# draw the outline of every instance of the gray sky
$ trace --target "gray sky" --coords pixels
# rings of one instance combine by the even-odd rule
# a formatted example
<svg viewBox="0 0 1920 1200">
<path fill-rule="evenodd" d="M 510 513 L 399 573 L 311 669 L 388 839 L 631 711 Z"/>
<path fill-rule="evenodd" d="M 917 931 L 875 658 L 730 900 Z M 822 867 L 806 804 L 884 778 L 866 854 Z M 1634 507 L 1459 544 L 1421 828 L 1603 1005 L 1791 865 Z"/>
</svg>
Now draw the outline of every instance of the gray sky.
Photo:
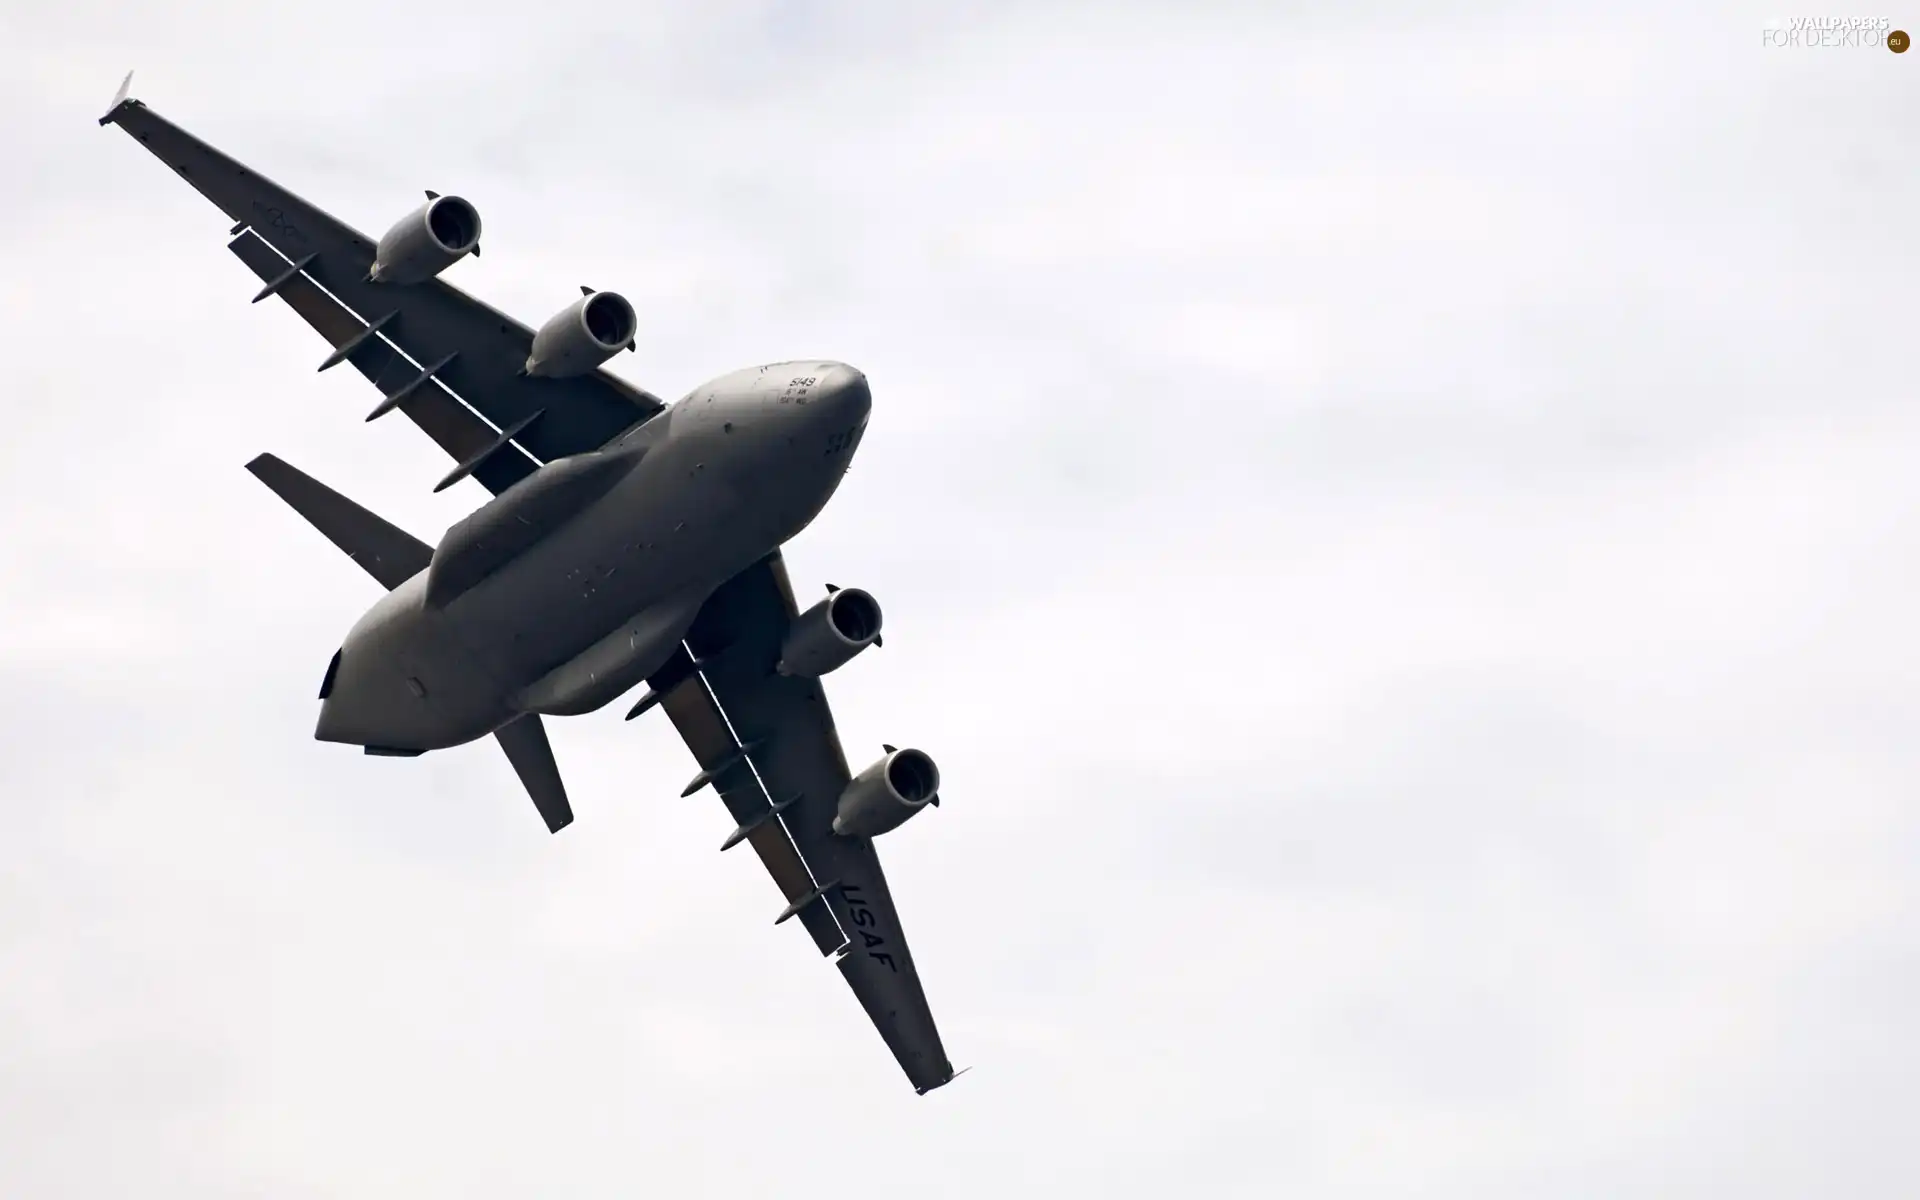
<svg viewBox="0 0 1920 1200">
<path fill-rule="evenodd" d="M 614 3 L 275 6 L 0 2 L 0 256 L 9 428 L 0 459 L 0 1193 L 28 1197 L 1016 1196 L 1893 1198 L 1915 1192 L 1919 737 L 1920 421 L 1912 380 L 1920 54 L 1762 48 L 1757 6 L 1449 16 L 1428 5 L 1362 5 L 1295 18 L 1282 5 Z M 376 761 L 310 739 L 320 672 L 374 587 L 240 469 L 271 449 L 430 540 L 483 498 L 475 483 L 433 496 L 444 458 L 403 423 L 362 424 L 371 394 L 351 372 L 313 373 L 325 347 L 223 251 L 225 218 L 97 115 L 130 65 L 139 97 L 363 229 L 377 233 L 434 187 L 478 202 L 488 253 L 450 278 L 531 322 L 592 284 L 633 298 L 644 332 L 619 372 L 670 397 L 735 366 L 819 354 L 866 368 L 877 405 L 858 463 L 826 515 L 788 550 L 796 586 L 865 585 L 887 606 L 888 645 L 830 680 L 849 754 L 918 743 L 940 758 L 949 802 L 881 843 L 960 1081 L 917 1099 L 839 979 L 792 926 L 755 861 L 713 851 L 730 823 L 710 796 L 675 799 L 693 764 L 665 721 L 604 712 L 552 726 L 580 819 L 551 838 L 491 748 Z"/>
</svg>

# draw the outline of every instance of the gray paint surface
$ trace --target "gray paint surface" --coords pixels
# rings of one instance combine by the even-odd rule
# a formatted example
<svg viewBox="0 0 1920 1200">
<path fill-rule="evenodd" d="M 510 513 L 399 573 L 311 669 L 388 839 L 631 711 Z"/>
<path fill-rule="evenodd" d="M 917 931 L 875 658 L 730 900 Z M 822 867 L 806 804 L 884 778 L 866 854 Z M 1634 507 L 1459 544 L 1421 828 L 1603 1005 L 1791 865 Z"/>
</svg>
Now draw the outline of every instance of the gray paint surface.
<svg viewBox="0 0 1920 1200">
<path fill-rule="evenodd" d="M 1752 7 L 989 3 L 955 5 L 567 0 L 445 9 L 345 0 L 318 14 L 228 0 L 147 6 L 0 4 L 2 341 L 10 350 L 0 520 L 0 1184 L 23 1197 L 833 1197 L 910 1178 L 922 1195 L 1429 1197 L 1907 1197 L 1915 818 L 1911 367 L 1914 51 L 1765 48 Z M 597 285 L 636 301 L 641 346 L 614 369 L 670 399 L 734 364 L 828 352 L 869 373 L 878 410 L 831 508 L 785 552 L 803 606 L 829 582 L 872 589 L 887 608 L 886 647 L 828 680 L 849 758 L 907 741 L 939 754 L 953 801 L 882 847 L 954 1053 L 973 1073 L 918 1101 L 791 922 L 719 804 L 674 798 L 694 768 L 671 726 L 611 710 L 549 725 L 586 837 L 543 837 L 502 755 L 485 745 L 374 764 L 310 738 L 317 668 L 376 588 L 235 466 L 270 447 L 429 542 L 488 495 L 477 482 L 431 493 L 452 460 L 397 414 L 363 428 L 371 390 L 349 365 L 315 376 L 324 347 L 218 248 L 230 223 L 93 120 L 129 65 L 149 97 L 374 234 L 431 188 L 472 198 L 486 215 L 485 256 L 456 266 L 459 285 L 530 321 Z M 1226 653 L 1192 626 L 1243 632 Z"/>
<path fill-rule="evenodd" d="M 867 426 L 872 396 L 864 374 L 841 362 L 809 360 L 734 370 L 665 407 L 597 369 L 631 332 L 590 333 L 584 305 L 609 304 L 630 324 L 630 306 L 591 289 L 535 333 L 423 271 L 382 269 L 386 245 L 431 245 L 426 206 L 403 218 L 380 244 L 129 97 L 126 82 L 99 123 L 117 125 L 233 218 L 232 248 L 265 282 L 254 301 L 276 296 L 334 345 L 319 370 L 353 361 L 383 396 L 368 420 L 400 410 L 461 461 L 435 491 L 472 476 L 497 495 L 451 527 L 434 549 L 270 454 L 257 456 L 247 468 L 388 590 L 350 629 L 325 669 L 315 736 L 382 758 L 413 758 L 494 735 L 551 834 L 571 826 L 574 816 L 541 716 L 587 714 L 647 682 L 701 765 L 682 797 L 712 786 L 740 824 L 728 843 L 751 842 L 787 902 L 774 923 L 796 918 L 840 970 L 916 1090 L 923 1095 L 954 1078 L 870 838 L 875 830 L 841 835 L 837 818 L 847 805 L 897 805 L 887 831 L 938 800 L 894 785 L 894 747 L 854 780 L 817 681 L 784 669 L 789 634 L 830 614 L 798 610 L 778 551 L 817 516 L 837 487 Z M 877 619 L 821 669 L 828 672 L 879 641 Z M 527 347 L 524 369 L 506 368 Z"/>
<path fill-rule="evenodd" d="M 425 602 L 432 567 L 401 585 L 375 605 L 346 637 L 339 681 L 322 709 L 318 737 L 335 741 L 440 750 L 485 736 L 521 712 L 514 699 L 624 628 L 629 644 L 616 689 L 595 689 L 593 708 L 606 704 L 656 671 L 680 644 L 705 598 L 743 568 L 776 550 L 817 516 L 844 473 L 852 451 L 850 435 L 867 421 L 871 395 L 864 376 L 846 365 L 813 361 L 743 371 L 712 381 L 654 420 L 666 423 L 645 448 L 614 446 L 596 453 L 635 460 L 610 488 L 467 590 L 436 607 Z M 548 693 L 538 711 L 589 711 L 573 701 L 595 679 L 582 674 L 568 690 Z M 796 377 L 817 381 L 797 405 L 782 392 Z M 495 502 L 511 523 L 517 492 L 510 489 Z"/>
</svg>

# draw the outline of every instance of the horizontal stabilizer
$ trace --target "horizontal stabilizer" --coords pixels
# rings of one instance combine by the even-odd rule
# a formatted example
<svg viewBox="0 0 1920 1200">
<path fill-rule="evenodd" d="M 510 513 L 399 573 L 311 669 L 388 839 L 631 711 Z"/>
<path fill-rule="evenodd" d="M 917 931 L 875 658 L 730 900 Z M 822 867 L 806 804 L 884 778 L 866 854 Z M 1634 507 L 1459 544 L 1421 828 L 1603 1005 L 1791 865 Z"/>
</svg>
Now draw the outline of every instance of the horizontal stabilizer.
<svg viewBox="0 0 1920 1200">
<path fill-rule="evenodd" d="M 247 464 L 249 471 L 390 591 L 428 567 L 433 548 L 330 489 L 271 454 L 262 454 Z"/>
<path fill-rule="evenodd" d="M 550 744 L 539 716 L 530 714 L 519 718 L 496 731 L 495 735 L 551 833 L 557 833 L 573 821 L 573 813 Z"/>
</svg>

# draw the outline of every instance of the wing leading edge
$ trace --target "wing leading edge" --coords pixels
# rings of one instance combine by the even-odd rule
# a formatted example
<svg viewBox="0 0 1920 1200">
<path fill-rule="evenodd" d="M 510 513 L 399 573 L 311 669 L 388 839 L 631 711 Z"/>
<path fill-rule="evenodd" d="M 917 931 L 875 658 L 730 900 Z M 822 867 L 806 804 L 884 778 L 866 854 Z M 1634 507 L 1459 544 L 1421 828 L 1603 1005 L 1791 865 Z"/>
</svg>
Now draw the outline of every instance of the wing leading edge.
<svg viewBox="0 0 1920 1200">
<path fill-rule="evenodd" d="M 334 346 L 321 369 L 349 361 L 381 389 L 384 400 L 375 415 L 400 407 L 466 468 L 445 483 L 470 473 L 496 493 L 540 463 L 593 450 L 664 409 L 664 402 L 602 370 L 571 378 L 533 378 L 520 373 L 532 346 L 533 330 L 437 278 L 408 286 L 368 281 L 375 241 L 125 95 L 125 85 L 101 123 L 118 125 L 235 221 L 233 250 L 264 282 L 256 301 L 278 293 Z M 510 442 L 526 454 L 501 454 Z"/>
<path fill-rule="evenodd" d="M 663 401 L 603 371 L 568 379 L 534 379 L 519 373 L 531 347 L 532 330 L 438 279 L 404 287 L 367 281 L 375 246 L 367 237 L 127 97 L 131 72 L 99 124 L 118 124 L 236 222 L 229 248 L 263 283 L 255 302 L 277 294 L 334 348 L 320 369 L 348 361 L 382 393 L 369 419 L 400 410 L 459 463 L 442 487 L 470 475 L 497 495 L 552 460 L 591 451 L 665 408 Z M 925 1093 L 954 1079 L 871 839 L 842 839 L 830 831 L 836 803 L 850 776 L 819 681 L 784 677 L 772 670 L 786 629 L 799 611 L 778 552 L 728 582 L 703 608 L 682 651 L 651 680 L 650 701 L 664 708 L 738 825 L 724 847 L 749 842 L 789 903 L 779 920 L 796 917 L 837 966 L 917 1091 Z M 535 719 L 501 740 L 552 830 L 570 822 L 571 813 Z"/>
<path fill-rule="evenodd" d="M 839 837 L 831 831 L 835 811 L 850 774 L 822 687 L 817 679 L 781 676 L 775 670 L 780 645 L 798 610 L 782 558 L 777 552 L 734 578 L 711 597 L 690 631 L 687 644 L 740 745 L 752 748 L 751 765 L 766 791 L 789 802 L 779 815 L 814 880 L 810 893 L 790 897 L 790 912 L 803 918 L 826 912 L 849 937 L 835 963 L 914 1087 L 922 1093 L 949 1082 L 956 1074 L 947 1058 L 872 839 Z"/>
</svg>

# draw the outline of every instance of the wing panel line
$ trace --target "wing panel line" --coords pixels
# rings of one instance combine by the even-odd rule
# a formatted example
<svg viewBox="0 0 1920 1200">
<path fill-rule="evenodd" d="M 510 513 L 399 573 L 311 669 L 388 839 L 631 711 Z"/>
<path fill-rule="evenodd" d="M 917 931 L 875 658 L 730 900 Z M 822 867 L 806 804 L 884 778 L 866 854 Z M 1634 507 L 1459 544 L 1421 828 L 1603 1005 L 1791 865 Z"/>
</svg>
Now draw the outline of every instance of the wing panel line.
<svg viewBox="0 0 1920 1200">
<path fill-rule="evenodd" d="M 434 378 L 395 406 L 457 461 L 463 461 L 493 442 L 498 431 L 469 404 Z M 358 335 L 366 326 L 356 313 L 302 272 L 282 282 L 274 293 L 337 349 Z M 363 343 L 347 360 L 384 395 L 409 381 L 422 367 L 381 334 Z M 284 276 L 289 260 L 249 228 L 227 246 L 258 277 L 268 280 Z M 485 461 L 473 476 L 496 496 L 537 469 L 538 464 L 523 452 L 511 455 L 504 452 Z"/>
</svg>

